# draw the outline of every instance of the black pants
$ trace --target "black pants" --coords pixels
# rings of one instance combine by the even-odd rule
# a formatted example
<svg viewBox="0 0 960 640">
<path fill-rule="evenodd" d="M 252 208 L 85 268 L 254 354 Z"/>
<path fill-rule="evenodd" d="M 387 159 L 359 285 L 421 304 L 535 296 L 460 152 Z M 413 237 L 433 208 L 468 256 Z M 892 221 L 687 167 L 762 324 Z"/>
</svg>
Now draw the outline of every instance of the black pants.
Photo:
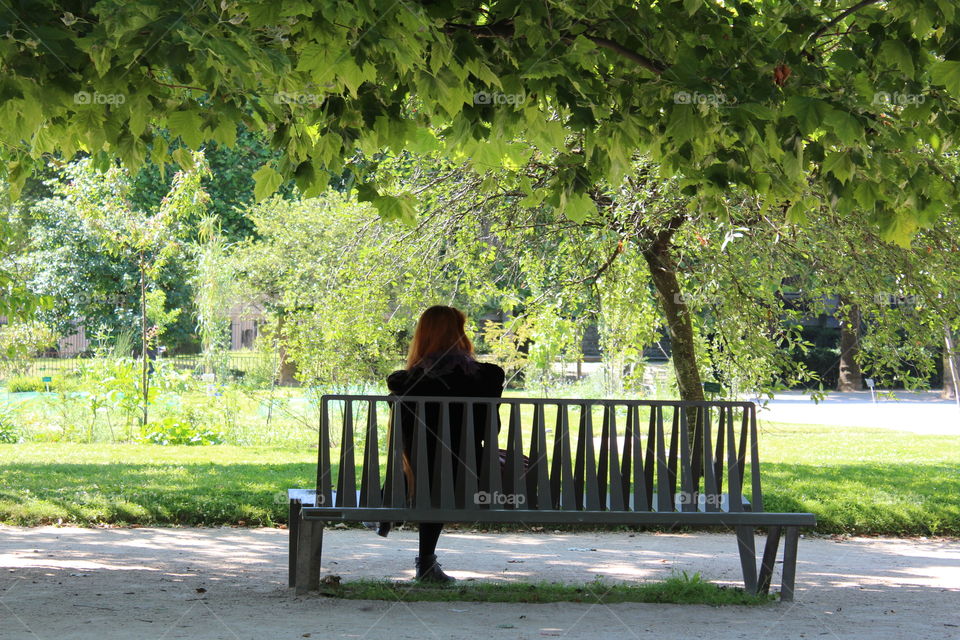
<svg viewBox="0 0 960 640">
<path fill-rule="evenodd" d="M 435 553 L 439 537 L 443 527 L 443 523 L 419 523 L 419 557 L 423 558 Z"/>
<path fill-rule="evenodd" d="M 435 480 L 435 462 L 440 439 L 438 425 L 440 421 L 438 404 L 428 403 L 425 412 L 427 456 L 427 471 L 431 487 Z M 464 406 L 453 404 L 451 408 L 451 446 L 453 478 L 458 478 L 461 464 L 460 456 L 462 435 L 463 413 Z M 402 444 L 408 461 L 413 462 L 414 442 L 417 421 L 415 408 L 405 403 L 402 410 Z M 444 523 L 419 523 L 419 556 L 423 557 L 434 554 L 439 537 Z M 479 472 L 482 450 L 484 445 L 486 432 L 487 407 L 480 405 L 474 408 L 474 445 L 476 457 L 476 468 Z"/>
</svg>

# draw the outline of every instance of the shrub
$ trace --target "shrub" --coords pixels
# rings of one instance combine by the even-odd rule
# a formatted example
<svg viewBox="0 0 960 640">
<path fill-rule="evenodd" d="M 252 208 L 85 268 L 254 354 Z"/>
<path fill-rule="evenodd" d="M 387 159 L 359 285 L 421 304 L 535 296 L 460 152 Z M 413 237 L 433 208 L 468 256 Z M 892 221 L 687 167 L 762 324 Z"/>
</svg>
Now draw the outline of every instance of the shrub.
<svg viewBox="0 0 960 640">
<path fill-rule="evenodd" d="M 55 346 L 59 337 L 54 330 L 41 322 L 33 321 L 26 322 L 15 322 L 0 328 L 0 366 L 8 372 L 16 374 L 25 372 L 24 367 L 28 365 L 30 357 L 40 353 L 47 349 Z"/>
<path fill-rule="evenodd" d="M 60 386 L 56 379 L 48 383 L 43 382 L 41 377 L 37 376 L 13 376 L 7 382 L 7 390 L 9 393 L 28 392 L 41 392 L 49 390 L 57 390 Z"/>
<path fill-rule="evenodd" d="M 224 438 L 220 432 L 208 428 L 196 426 L 179 416 L 168 416 L 158 421 L 149 423 L 145 429 L 145 434 L 141 440 L 144 442 L 167 446 L 174 445 L 187 445 L 198 446 L 223 444 Z"/>
</svg>

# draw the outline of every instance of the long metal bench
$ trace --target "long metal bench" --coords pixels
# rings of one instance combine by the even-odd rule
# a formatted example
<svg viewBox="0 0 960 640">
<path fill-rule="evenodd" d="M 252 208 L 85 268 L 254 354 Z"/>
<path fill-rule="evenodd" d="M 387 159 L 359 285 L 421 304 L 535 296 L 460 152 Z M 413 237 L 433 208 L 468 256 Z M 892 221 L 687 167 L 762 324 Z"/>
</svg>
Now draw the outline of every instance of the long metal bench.
<svg viewBox="0 0 960 640">
<path fill-rule="evenodd" d="M 799 529 L 816 525 L 814 514 L 764 512 L 761 483 L 755 405 L 749 402 L 704 402 L 514 398 L 489 399 L 344 395 L 327 395 L 322 397 L 316 490 L 290 490 L 290 586 L 300 593 L 319 588 L 323 527 L 327 522 L 370 521 L 612 525 L 716 527 L 735 531 L 745 588 L 750 593 L 768 593 L 782 533 L 785 537 L 780 595 L 783 602 L 793 600 Z M 410 472 L 415 490 L 410 492 L 402 461 L 401 410 L 417 417 Z M 432 421 L 442 444 L 434 457 L 433 484 L 428 469 L 426 420 L 429 411 L 440 418 Z M 474 432 L 482 429 L 487 443 L 506 440 L 506 464 L 502 466 L 497 445 L 476 452 Z M 759 527 L 768 531 L 759 569 L 754 536 Z M 486 405 L 484 424 L 474 424 L 474 405 Z M 462 429 L 459 451 L 451 451 L 451 430 Z M 749 485 L 749 500 L 744 494 L 744 484 Z"/>
</svg>

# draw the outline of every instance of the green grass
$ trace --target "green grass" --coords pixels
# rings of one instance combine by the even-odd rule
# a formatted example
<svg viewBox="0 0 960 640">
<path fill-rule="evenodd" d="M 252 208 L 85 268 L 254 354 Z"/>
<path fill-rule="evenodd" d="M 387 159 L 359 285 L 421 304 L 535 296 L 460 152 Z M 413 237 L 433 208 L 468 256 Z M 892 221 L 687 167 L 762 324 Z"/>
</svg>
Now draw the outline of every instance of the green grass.
<svg viewBox="0 0 960 640">
<path fill-rule="evenodd" d="M 371 580 L 354 581 L 343 583 L 328 578 L 320 587 L 320 595 L 334 598 L 412 602 L 426 601 L 443 602 L 537 603 L 570 602 L 597 604 L 634 603 L 702 604 L 715 606 L 730 605 L 757 605 L 772 602 L 773 596 L 751 595 L 738 588 L 725 587 L 702 580 L 699 574 L 673 576 L 663 581 L 638 584 L 606 583 L 599 580 L 587 584 L 529 583 L 460 582 L 448 587 L 419 584 Z"/>
<path fill-rule="evenodd" d="M 810 511 L 818 516 L 817 531 L 828 533 L 960 536 L 960 438 L 953 436 L 922 435 L 878 429 L 773 424 L 769 423 L 760 432 L 760 454 L 766 511 Z"/>
<path fill-rule="evenodd" d="M 59 522 L 84 525 L 102 523 L 208 525 L 228 524 L 271 525 L 286 522 L 286 488 L 309 486 L 316 473 L 316 454 L 307 448 L 297 451 L 260 447 L 211 446 L 203 447 L 140 445 L 92 445 L 62 443 L 0 445 L 0 521 L 10 524 L 32 525 Z"/>
<path fill-rule="evenodd" d="M 101 523 L 211 525 L 231 524 L 268 525 L 286 522 L 285 488 L 311 486 L 315 475 L 315 449 L 223 446 L 187 447 L 54 443 L 0 444 L 0 523 L 27 525 L 56 522 L 85 525 Z M 960 449 L 956 437 L 921 435 L 877 429 L 765 424 L 761 428 L 760 445 L 766 510 L 807 511 L 817 514 L 819 533 L 960 536 Z"/>
</svg>

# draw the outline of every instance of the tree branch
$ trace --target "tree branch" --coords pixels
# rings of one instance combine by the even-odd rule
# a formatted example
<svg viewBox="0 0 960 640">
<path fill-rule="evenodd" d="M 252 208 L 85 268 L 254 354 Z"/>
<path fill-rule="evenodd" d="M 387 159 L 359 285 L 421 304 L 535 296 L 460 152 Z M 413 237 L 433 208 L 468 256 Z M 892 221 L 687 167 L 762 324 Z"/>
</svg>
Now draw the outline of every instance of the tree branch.
<svg viewBox="0 0 960 640">
<path fill-rule="evenodd" d="M 188 89 L 203 92 L 207 92 L 208 90 L 204 88 L 193 86 L 166 83 L 157 79 L 152 69 L 148 68 L 147 71 L 147 76 L 158 85 L 170 88 Z"/>
<path fill-rule="evenodd" d="M 843 11 L 831 20 L 824 24 L 813 33 L 810 40 L 815 40 L 822 36 L 831 28 L 837 25 L 844 19 L 853 13 L 863 8 L 880 2 L 882 0 L 861 0 L 844 11 Z"/>
<path fill-rule="evenodd" d="M 666 66 L 659 62 L 651 59 L 625 47 L 616 42 L 605 38 L 589 35 L 584 36 L 598 46 L 614 52 L 634 62 L 657 75 L 661 74 L 666 70 Z M 572 39 L 565 39 L 565 41 L 572 41 Z"/>
<path fill-rule="evenodd" d="M 458 31 L 466 31 L 479 38 L 494 38 L 509 39 L 517 36 L 513 23 L 509 21 L 501 21 L 486 25 L 476 25 L 453 23 L 446 23 L 444 30 L 448 35 Z M 660 62 L 647 57 L 612 40 L 602 37 L 584 34 L 585 37 L 598 46 L 618 54 L 634 62 L 657 75 L 661 74 L 666 70 L 667 66 Z M 561 39 L 566 43 L 573 43 L 574 37 L 567 36 Z"/>
<path fill-rule="evenodd" d="M 564 283 L 566 285 L 584 284 L 588 282 L 598 280 L 600 276 L 610 268 L 616 259 L 624 251 L 624 244 L 622 238 L 613 252 L 607 260 L 592 274 L 580 279 L 569 280 Z"/>
</svg>

